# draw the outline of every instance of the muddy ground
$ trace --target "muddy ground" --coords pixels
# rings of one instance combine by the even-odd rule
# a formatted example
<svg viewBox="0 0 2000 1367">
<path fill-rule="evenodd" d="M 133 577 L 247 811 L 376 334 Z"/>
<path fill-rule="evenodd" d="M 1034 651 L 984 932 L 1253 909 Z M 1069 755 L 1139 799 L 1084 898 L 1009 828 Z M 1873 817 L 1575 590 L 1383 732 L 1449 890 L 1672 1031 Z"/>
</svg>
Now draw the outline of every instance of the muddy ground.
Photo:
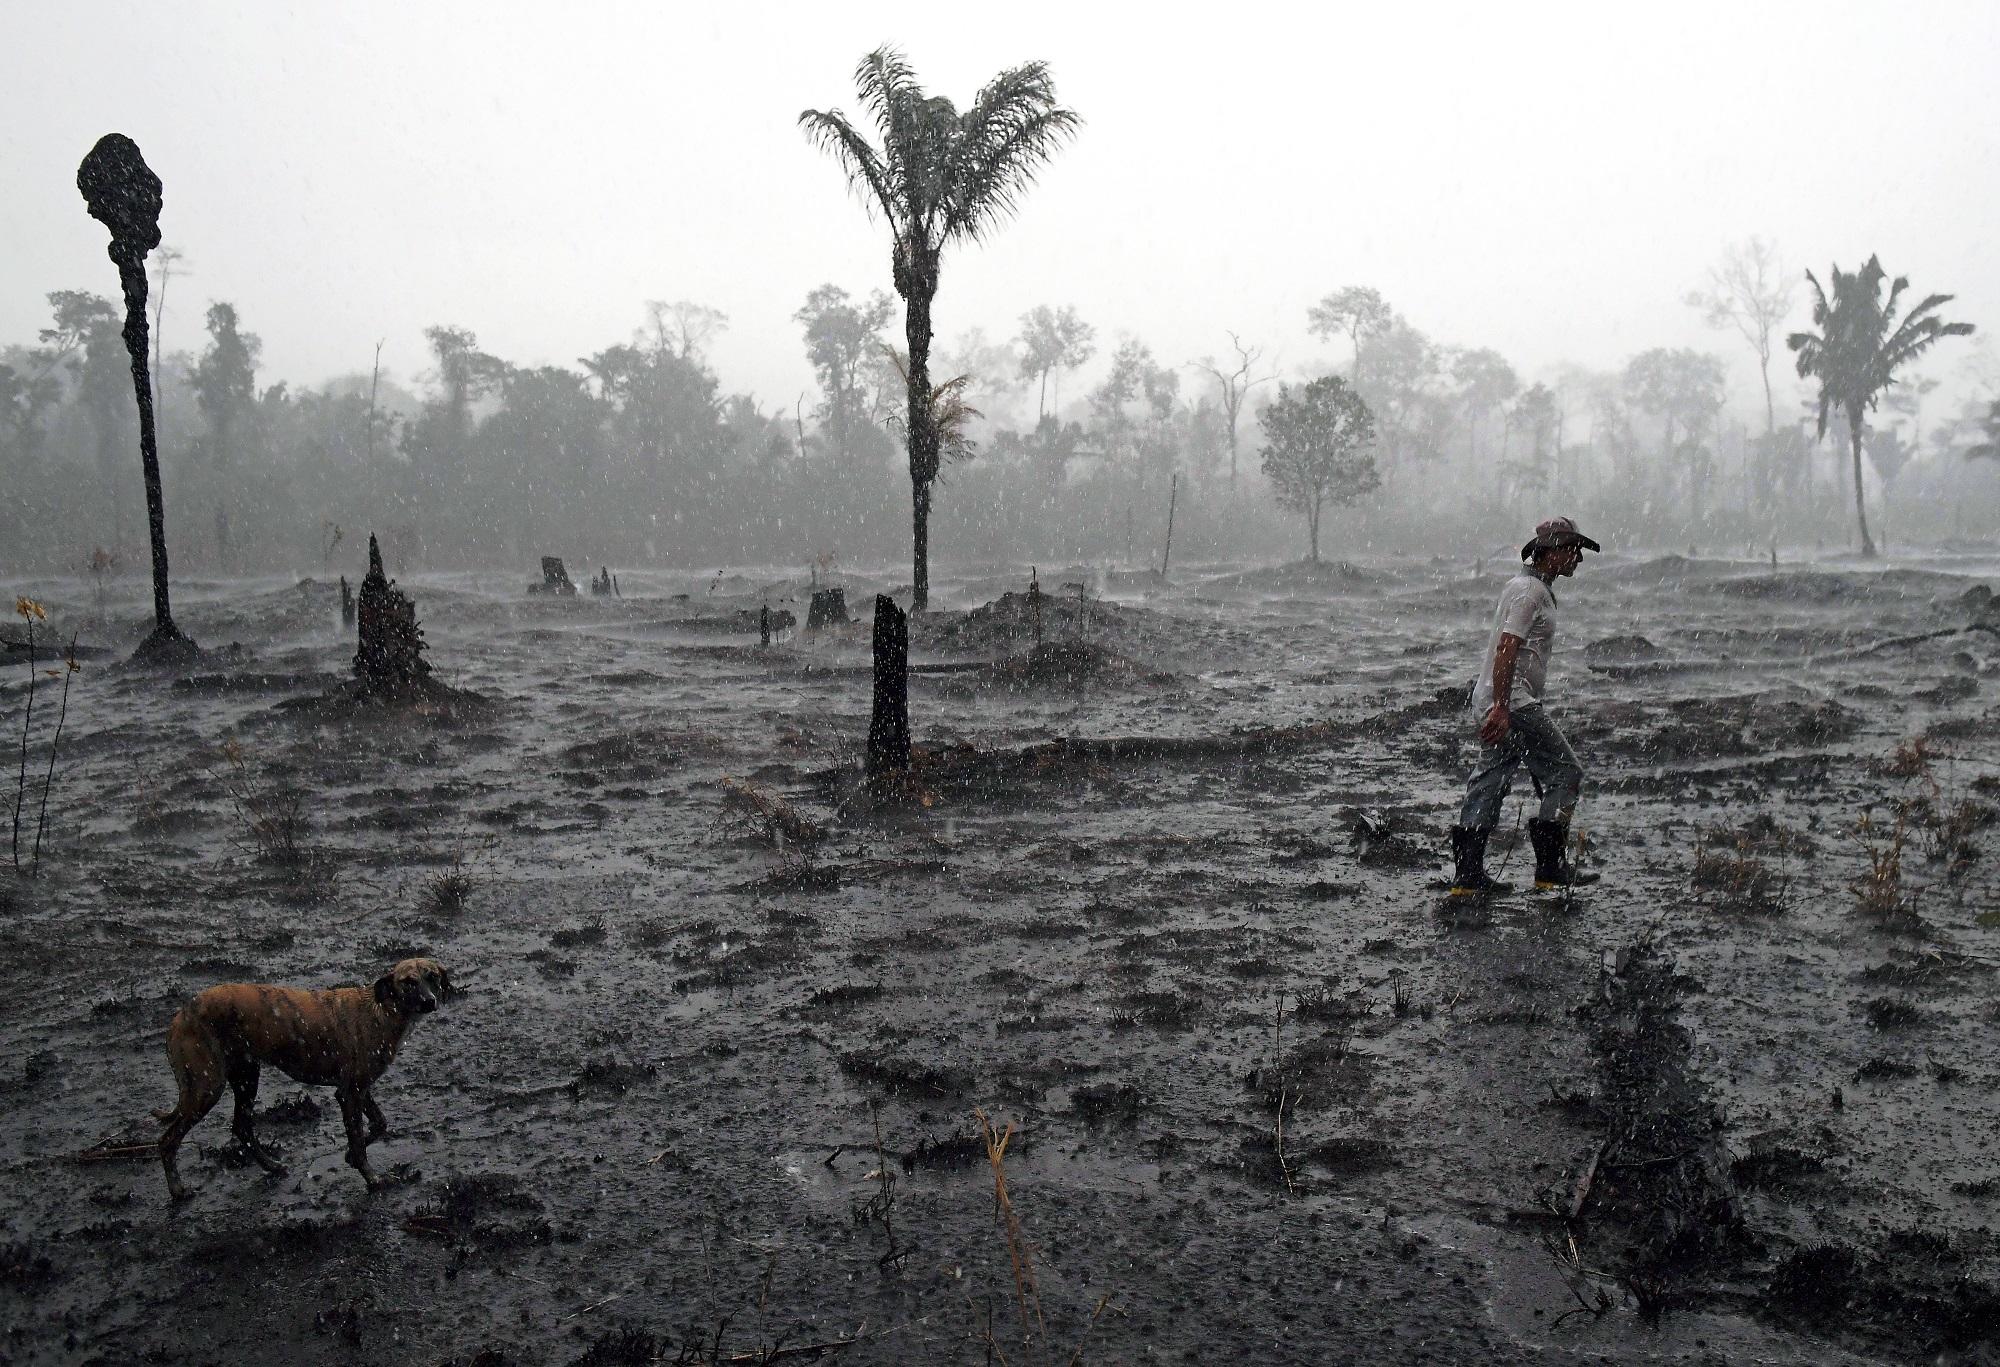
<svg viewBox="0 0 2000 1367">
<path fill-rule="evenodd" d="M 183 679 L 88 659 L 72 690 L 39 878 L 0 880 L 0 1360 L 11 1362 L 618 1363 L 827 1360 L 846 1362 L 1975 1362 L 2000 1358 L 1996 1085 L 2000 1085 L 2000 621 L 1991 598 L 2000 556 L 1962 552 L 1871 567 L 1596 557 L 1563 589 L 1555 707 L 1591 774 L 1578 824 L 1603 883 L 1571 903 L 1522 897 L 1441 914 L 1442 851 L 1472 746 L 1451 694 L 1473 670 L 1501 573 L 1436 562 L 1043 575 L 1042 657 L 1015 567 L 948 567 L 914 644 L 912 706 L 925 777 L 902 804 L 872 807 L 848 777 L 867 728 L 867 623 L 755 646 L 760 603 L 802 611 L 806 586 L 778 571 L 620 575 L 624 598 L 529 599 L 524 574 L 408 576 L 441 678 L 487 704 L 412 715 L 282 706 L 321 691 L 352 655 L 330 579 L 181 583 L 180 619 L 212 653 Z M 176 1211 L 143 1145 L 170 1096 L 163 1027 L 191 992 L 218 981 L 362 982 L 415 951 L 445 960 L 469 990 L 415 1035 L 376 1092 L 396 1130 L 374 1153 L 401 1181 L 373 1197 L 345 1165 L 332 1098 L 266 1073 L 261 1124 L 292 1170 L 269 1178 L 231 1152 L 224 1108 L 193 1132 L 181 1168 L 200 1194 Z M 126 652 L 145 629 L 146 585 L 7 584 L 48 604 L 51 630 Z M 1493 862 L 1527 875 L 1521 793 L 1512 797 Z M 26 665 L 0 659 L 0 732 L 21 722 Z M 790 804 L 791 831 L 728 796 L 726 777 Z M 1004 1131 L 1008 1224 L 975 1111 Z M 862 612 L 893 579 L 844 580 Z M 36 691 L 38 743 L 57 685 Z"/>
</svg>

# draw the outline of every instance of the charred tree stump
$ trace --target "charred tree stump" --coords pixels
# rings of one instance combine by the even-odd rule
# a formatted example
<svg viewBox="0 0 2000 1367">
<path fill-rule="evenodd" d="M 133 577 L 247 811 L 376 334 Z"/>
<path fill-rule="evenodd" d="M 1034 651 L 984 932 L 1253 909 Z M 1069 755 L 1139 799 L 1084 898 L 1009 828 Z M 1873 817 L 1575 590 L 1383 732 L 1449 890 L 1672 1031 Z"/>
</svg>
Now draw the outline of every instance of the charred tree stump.
<svg viewBox="0 0 2000 1367">
<path fill-rule="evenodd" d="M 908 620 L 906 614 L 886 595 L 877 595 L 873 632 L 873 704 L 866 756 L 866 775 L 872 780 L 908 773 L 911 761 L 908 707 Z"/>
<path fill-rule="evenodd" d="M 377 697 L 402 697 L 421 691 L 429 680 L 430 666 L 422 657 L 426 644 L 415 616 L 414 603 L 386 577 L 376 537 L 371 534 L 369 544 L 369 568 L 358 597 L 359 644 L 354 660 L 354 675 L 363 695 Z"/>
<path fill-rule="evenodd" d="M 129 355 L 139 418 L 140 442 L 151 546 L 156 626 L 134 655 L 136 659 L 182 660 L 198 649 L 177 627 L 170 611 L 168 562 L 164 530 L 164 511 L 149 360 L 150 342 L 146 309 L 148 284 L 143 262 L 161 240 L 159 217 L 163 201 L 163 184 L 146 163 L 135 141 L 115 133 L 103 136 L 79 165 L 77 183 L 90 215 L 106 225 L 112 236 L 106 251 L 118 270 L 127 313 L 122 334 Z"/>
<path fill-rule="evenodd" d="M 807 629 L 814 630 L 829 625 L 844 625 L 850 620 L 842 587 L 813 590 L 808 612 Z"/>
<path fill-rule="evenodd" d="M 539 585 L 530 585 L 529 594 L 550 594 L 560 596 L 576 596 L 577 587 L 567 574 L 563 559 L 553 556 L 543 556 L 540 561 L 544 579 Z"/>
<path fill-rule="evenodd" d="M 341 621 L 344 628 L 353 628 L 356 624 L 356 604 L 353 592 L 343 574 L 339 579 Z"/>
</svg>

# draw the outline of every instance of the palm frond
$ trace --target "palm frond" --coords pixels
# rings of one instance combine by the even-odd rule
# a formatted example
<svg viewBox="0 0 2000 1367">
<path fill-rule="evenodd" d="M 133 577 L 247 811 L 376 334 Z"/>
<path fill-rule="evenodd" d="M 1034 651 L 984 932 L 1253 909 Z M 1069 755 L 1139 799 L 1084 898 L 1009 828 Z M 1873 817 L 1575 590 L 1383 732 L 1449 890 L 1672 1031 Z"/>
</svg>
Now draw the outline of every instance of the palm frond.
<svg viewBox="0 0 2000 1367">
<path fill-rule="evenodd" d="M 815 145 L 830 153 L 840 162 L 854 192 L 873 197 L 870 213 L 878 206 L 894 229 L 903 227 L 898 211 L 901 206 L 889 173 L 880 154 L 848 121 L 840 111 L 819 111 L 808 109 L 799 115 L 798 123 Z"/>
<path fill-rule="evenodd" d="M 962 120 L 948 175 L 951 199 L 943 226 L 945 238 L 975 240 L 1015 212 L 1020 193 L 1033 182 L 1039 169 L 1081 124 L 1078 114 L 1056 104 L 1054 87 L 1045 63 L 1031 62 L 1001 73 L 982 90 Z"/>
<path fill-rule="evenodd" d="M 885 45 L 867 54 L 856 67 L 853 78 L 864 108 L 868 111 L 886 142 L 892 130 L 905 118 L 910 107 L 923 100 L 924 94 L 913 69 L 899 49 Z"/>
<path fill-rule="evenodd" d="M 1071 110 L 1048 110 L 1016 126 L 1006 138 L 968 168 L 968 172 L 954 187 L 957 192 L 947 227 L 948 237 L 976 241 L 1016 212 L 1020 194 L 1036 181 L 1040 169 L 1073 133 L 1080 120 Z"/>
</svg>

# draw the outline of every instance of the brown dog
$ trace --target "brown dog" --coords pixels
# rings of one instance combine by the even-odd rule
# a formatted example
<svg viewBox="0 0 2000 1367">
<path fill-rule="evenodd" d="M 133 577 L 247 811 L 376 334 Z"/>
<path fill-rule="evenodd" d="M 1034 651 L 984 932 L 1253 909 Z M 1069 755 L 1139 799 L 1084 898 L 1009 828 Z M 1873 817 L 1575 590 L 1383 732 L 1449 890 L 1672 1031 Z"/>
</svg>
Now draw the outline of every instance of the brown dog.
<svg viewBox="0 0 2000 1367">
<path fill-rule="evenodd" d="M 176 1155 L 182 1139 L 219 1100 L 226 1081 L 234 1093 L 233 1135 L 268 1173 L 286 1170 L 256 1139 L 252 1120 L 261 1064 L 270 1064 L 301 1083 L 335 1087 L 347 1135 L 346 1158 L 373 1190 L 379 1183 L 368 1167 L 365 1147 L 388 1132 L 370 1089 L 394 1059 L 410 1029 L 454 992 L 447 971 L 432 958 L 404 959 L 369 988 L 295 989 L 262 984 L 223 984 L 203 991 L 172 1018 L 166 1049 L 179 1089 L 177 1106 L 154 1114 L 165 1127 L 158 1143 L 171 1198 L 177 1202 L 191 1195 L 176 1173 Z"/>
</svg>

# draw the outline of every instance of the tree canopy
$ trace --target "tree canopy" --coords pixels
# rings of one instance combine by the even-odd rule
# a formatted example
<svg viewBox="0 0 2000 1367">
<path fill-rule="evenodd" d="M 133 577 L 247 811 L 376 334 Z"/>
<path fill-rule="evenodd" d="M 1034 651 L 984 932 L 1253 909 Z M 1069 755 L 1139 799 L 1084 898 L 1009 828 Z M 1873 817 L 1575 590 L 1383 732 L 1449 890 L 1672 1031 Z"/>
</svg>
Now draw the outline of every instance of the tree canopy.
<svg viewBox="0 0 2000 1367">
<path fill-rule="evenodd" d="M 1380 480 L 1372 450 L 1375 436 L 1374 418 L 1366 404 L 1342 378 L 1328 375 L 1298 388 L 1282 384 L 1276 397 L 1259 417 L 1265 440 L 1263 469 L 1281 506 L 1308 518 L 1310 561 L 1318 561 L 1321 513 L 1325 504 L 1348 505 L 1379 488 Z"/>
</svg>

